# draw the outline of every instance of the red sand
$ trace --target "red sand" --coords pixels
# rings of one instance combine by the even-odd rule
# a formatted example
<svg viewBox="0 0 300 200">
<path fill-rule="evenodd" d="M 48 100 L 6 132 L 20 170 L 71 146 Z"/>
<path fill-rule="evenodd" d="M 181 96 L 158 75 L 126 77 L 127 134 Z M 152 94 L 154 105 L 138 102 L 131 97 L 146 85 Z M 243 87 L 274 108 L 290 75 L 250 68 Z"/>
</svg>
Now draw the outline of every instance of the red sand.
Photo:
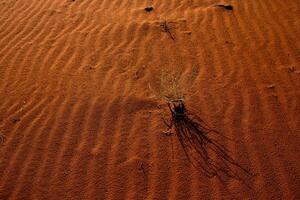
<svg viewBox="0 0 300 200">
<path fill-rule="evenodd" d="M 232 0 L 219 2 L 212 0 L 129 1 L 113 0 L 43 0 L 0 0 L 0 135 L 4 140 L 0 147 L 0 199 L 59 199 L 240 199 L 300 199 L 299 139 L 300 123 L 300 0 L 256 0 L 240 1 Z M 156 90 L 162 69 L 179 71 L 182 89 L 190 91 L 186 96 L 186 104 L 214 128 L 237 142 L 225 144 L 236 160 L 256 174 L 250 189 L 238 181 L 228 180 L 224 185 L 216 178 L 209 179 L 192 167 L 186 158 L 177 138 L 173 137 L 173 154 L 171 150 L 171 139 L 161 132 L 166 129 L 160 118 L 166 103 L 153 97 L 149 84 Z M 231 4 L 234 9 L 230 11 L 213 6 L 220 3 Z M 174 40 L 160 27 L 165 20 Z M 155 8 L 152 12 L 145 12 L 144 8 L 151 5 Z"/>
</svg>

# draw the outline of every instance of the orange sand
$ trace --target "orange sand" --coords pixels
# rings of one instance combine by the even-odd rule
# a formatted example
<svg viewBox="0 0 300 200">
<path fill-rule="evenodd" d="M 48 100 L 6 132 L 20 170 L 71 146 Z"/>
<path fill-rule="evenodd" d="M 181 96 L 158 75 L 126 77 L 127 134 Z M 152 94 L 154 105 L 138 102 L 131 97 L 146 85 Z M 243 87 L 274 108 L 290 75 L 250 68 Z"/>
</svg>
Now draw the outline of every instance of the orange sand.
<svg viewBox="0 0 300 200">
<path fill-rule="evenodd" d="M 204 0 L 134 0 L 0 0 L 0 135 L 4 140 L 0 146 L 0 199 L 38 200 L 51 199 L 150 199 L 300 199 L 299 139 L 300 123 L 300 0 L 230 0 L 226 1 Z M 256 174 L 254 180 L 250 182 L 251 190 L 236 180 L 228 180 L 224 185 L 216 178 L 208 179 L 189 164 L 176 137 L 172 137 L 174 150 L 171 150 L 171 138 L 161 134 L 165 127 L 161 119 L 161 112 L 167 114 L 164 101 L 154 98 L 149 85 L 157 92 L 161 69 L 179 71 L 183 90 L 191 91 L 186 96 L 186 104 L 214 128 L 237 141 L 225 144 L 236 160 Z M 235 10 L 229 11 L 213 6 L 220 3 L 231 4 Z M 174 40 L 162 30 L 161 24 L 166 21 Z M 151 5 L 155 8 L 152 12 L 145 12 L 144 8 Z"/>
</svg>

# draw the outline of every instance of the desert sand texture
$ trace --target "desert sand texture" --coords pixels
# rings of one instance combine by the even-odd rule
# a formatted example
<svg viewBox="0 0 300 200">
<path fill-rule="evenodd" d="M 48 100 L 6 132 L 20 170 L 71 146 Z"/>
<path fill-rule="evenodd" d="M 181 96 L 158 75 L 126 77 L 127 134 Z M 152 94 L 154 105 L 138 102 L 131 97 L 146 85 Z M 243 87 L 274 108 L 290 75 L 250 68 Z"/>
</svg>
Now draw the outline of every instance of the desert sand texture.
<svg viewBox="0 0 300 200">
<path fill-rule="evenodd" d="M 300 199 L 300 135 L 300 1 L 294 0 L 135 0 L 0 0 L 0 200 L 77 200 L 90 199 L 109 200 L 226 199 L 288 199 Z M 180 93 L 187 110 L 225 137 L 217 142 L 223 146 L 234 161 L 249 171 L 250 177 L 240 180 L 234 177 L 208 176 L 192 164 L 188 158 L 174 128 L 168 131 L 163 119 L 172 119 L 167 103 L 172 103 L 174 91 Z M 210 157 L 218 162 L 219 156 Z"/>
</svg>

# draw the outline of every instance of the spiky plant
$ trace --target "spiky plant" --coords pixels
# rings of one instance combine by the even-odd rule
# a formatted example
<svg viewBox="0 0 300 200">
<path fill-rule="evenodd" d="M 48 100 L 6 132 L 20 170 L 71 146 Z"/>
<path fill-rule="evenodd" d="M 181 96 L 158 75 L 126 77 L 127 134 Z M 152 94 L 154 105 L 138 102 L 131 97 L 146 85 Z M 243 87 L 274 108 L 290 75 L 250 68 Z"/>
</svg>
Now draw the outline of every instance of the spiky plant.
<svg viewBox="0 0 300 200">
<path fill-rule="evenodd" d="M 193 166 L 199 170 L 206 176 L 210 178 L 216 177 L 223 181 L 226 177 L 235 179 L 246 183 L 245 180 L 252 176 L 251 172 L 242 166 L 231 156 L 229 152 L 223 144 L 224 140 L 232 140 L 215 130 L 209 127 L 201 118 L 187 110 L 184 100 L 184 96 L 182 90 L 179 85 L 179 75 L 166 72 L 162 72 L 161 76 L 160 96 L 166 102 L 170 112 L 170 118 L 167 122 L 164 118 L 164 122 L 168 129 L 165 133 L 169 136 L 175 133 L 187 158 Z"/>
</svg>

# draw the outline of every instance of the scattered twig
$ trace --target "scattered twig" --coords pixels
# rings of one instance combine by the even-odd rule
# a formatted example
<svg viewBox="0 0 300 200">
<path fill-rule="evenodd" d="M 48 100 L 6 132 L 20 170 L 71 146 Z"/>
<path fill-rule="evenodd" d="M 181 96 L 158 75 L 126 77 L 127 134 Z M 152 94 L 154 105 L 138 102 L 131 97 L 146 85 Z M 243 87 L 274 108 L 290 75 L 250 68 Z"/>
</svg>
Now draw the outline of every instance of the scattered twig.
<svg viewBox="0 0 300 200">
<path fill-rule="evenodd" d="M 144 177 L 146 177 L 146 173 L 144 168 L 144 164 L 145 163 L 141 162 L 139 168 L 139 170 L 143 172 Z"/>
<path fill-rule="evenodd" d="M 175 39 L 172 34 L 168 25 L 167 21 L 165 19 L 165 21 L 161 23 L 160 27 L 162 28 L 162 31 L 167 33 L 174 42 L 175 40 Z"/>
</svg>

